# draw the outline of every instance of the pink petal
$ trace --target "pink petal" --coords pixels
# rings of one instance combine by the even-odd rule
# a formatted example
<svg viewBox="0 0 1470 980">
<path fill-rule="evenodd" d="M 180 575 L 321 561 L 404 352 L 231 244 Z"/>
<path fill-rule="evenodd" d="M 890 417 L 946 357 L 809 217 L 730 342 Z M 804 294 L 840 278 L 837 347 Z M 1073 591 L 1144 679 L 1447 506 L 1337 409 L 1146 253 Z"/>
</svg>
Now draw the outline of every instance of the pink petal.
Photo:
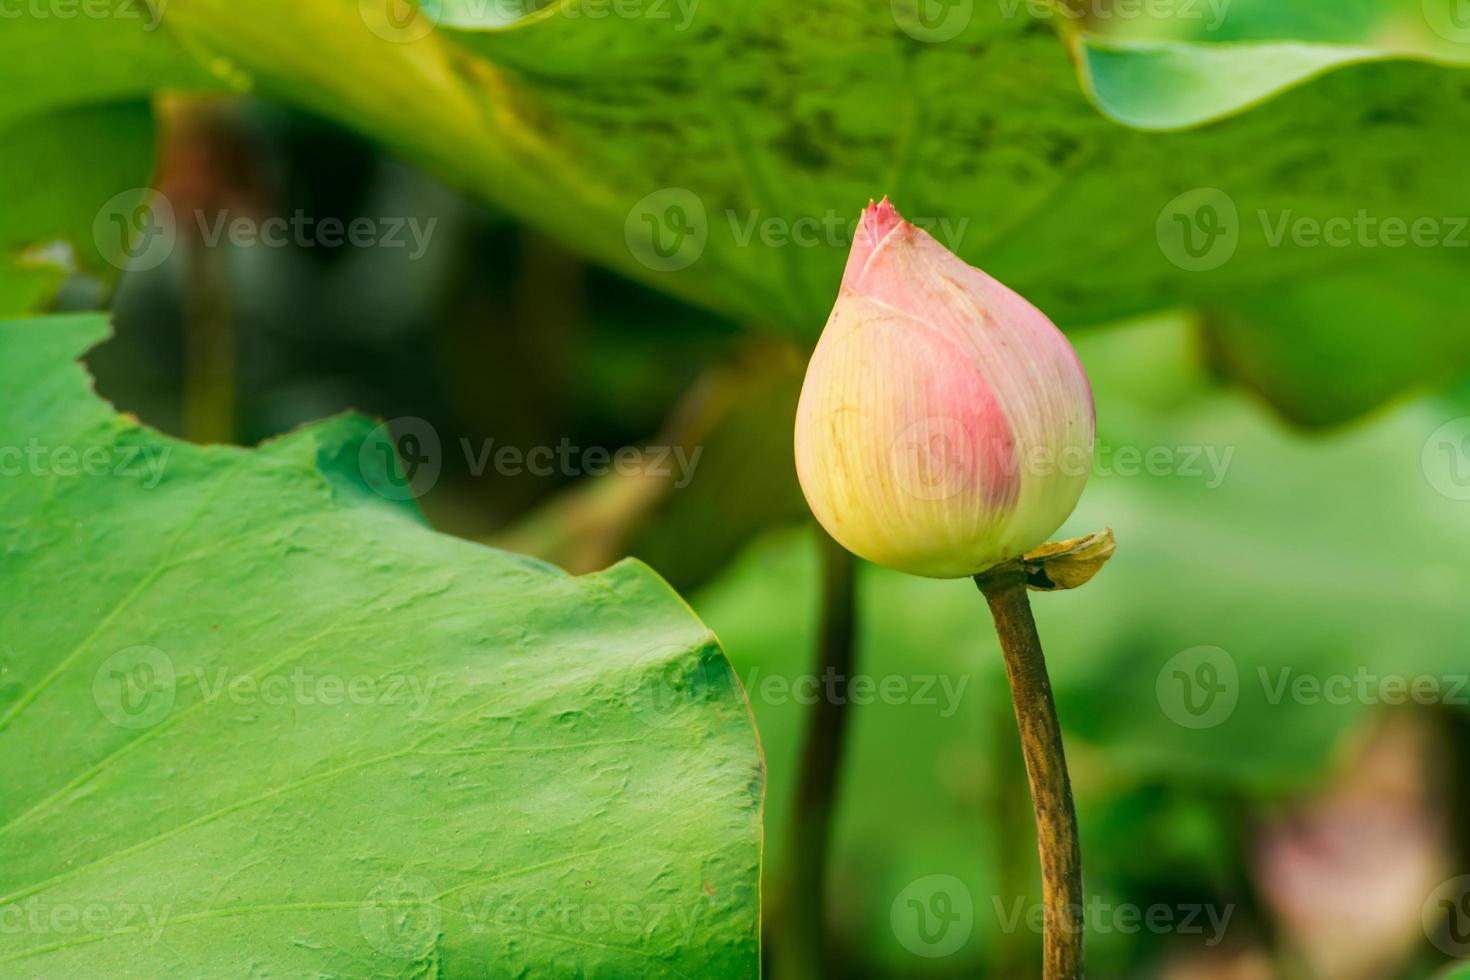
<svg viewBox="0 0 1470 980">
<path fill-rule="evenodd" d="M 861 275 L 870 255 L 889 234 L 906 223 L 885 196 L 878 204 L 871 203 L 863 212 L 855 232 L 842 282 L 843 287 L 853 287 Z"/>
</svg>

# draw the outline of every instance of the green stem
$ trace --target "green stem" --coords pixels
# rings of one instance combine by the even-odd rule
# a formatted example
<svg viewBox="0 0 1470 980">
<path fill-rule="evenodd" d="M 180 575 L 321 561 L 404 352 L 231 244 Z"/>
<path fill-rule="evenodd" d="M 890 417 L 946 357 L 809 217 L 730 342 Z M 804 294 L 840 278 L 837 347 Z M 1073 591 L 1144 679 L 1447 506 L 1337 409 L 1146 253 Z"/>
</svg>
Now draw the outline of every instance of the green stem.
<svg viewBox="0 0 1470 980">
<path fill-rule="evenodd" d="M 1080 980 L 1082 975 L 1083 899 L 1079 838 L 1063 745 L 1043 652 L 1027 598 L 1025 572 L 1014 566 L 1003 566 L 974 577 L 994 617 L 1012 693 L 1012 699 L 1032 796 L 1042 875 L 1045 931 L 1043 948 L 1043 977 L 1047 980 Z"/>
<path fill-rule="evenodd" d="M 236 440 L 237 344 L 230 306 L 230 281 L 226 249 L 209 246 L 194 237 L 185 243 L 185 274 L 182 295 L 185 363 L 181 413 L 183 436 L 196 443 L 228 443 Z"/>
<path fill-rule="evenodd" d="M 825 886 L 833 812 L 847 720 L 848 687 L 854 663 L 855 611 L 855 561 L 847 551 L 823 534 L 822 608 L 817 663 L 820 696 L 808 714 L 804 744 L 787 852 L 790 876 L 784 911 L 785 927 L 778 952 L 777 976 L 785 980 L 804 980 L 832 975 L 827 967 Z"/>
<path fill-rule="evenodd" d="M 1017 728 L 1007 689 L 1006 695 L 997 695 L 988 711 L 993 730 L 991 811 L 994 818 L 994 854 L 998 892 L 1008 902 L 1025 898 L 1029 887 L 1030 866 L 1020 842 L 1033 836 L 1032 820 L 1025 795 L 1026 778 Z M 1030 945 L 1019 928 L 1006 926 L 1003 917 L 997 917 L 993 977 L 1024 977 L 1030 975 L 1026 964 L 1030 955 Z"/>
</svg>

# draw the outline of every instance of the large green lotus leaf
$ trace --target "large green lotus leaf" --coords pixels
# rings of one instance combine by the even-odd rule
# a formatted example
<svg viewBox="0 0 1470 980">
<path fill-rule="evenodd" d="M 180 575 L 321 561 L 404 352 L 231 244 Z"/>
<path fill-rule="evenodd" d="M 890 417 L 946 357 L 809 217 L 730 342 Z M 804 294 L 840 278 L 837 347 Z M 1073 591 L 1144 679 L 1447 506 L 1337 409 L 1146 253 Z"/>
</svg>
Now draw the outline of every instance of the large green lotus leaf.
<svg viewBox="0 0 1470 980">
<path fill-rule="evenodd" d="M 1182 305 L 1207 309 L 1366 261 L 1373 246 L 1326 249 L 1240 233 L 1227 262 L 1205 269 L 1178 244 L 1179 224 L 1200 216 L 1188 195 L 1210 187 L 1228 195 L 1248 221 L 1253 207 L 1328 215 L 1470 215 L 1470 187 L 1441 162 L 1463 156 L 1470 106 L 1463 70 L 1413 61 L 1358 63 L 1288 89 L 1255 110 L 1187 132 L 1147 132 L 1121 127 L 1091 105 L 1072 63 L 1073 21 L 1034 16 L 1033 4 L 950 4 L 937 22 L 906 2 L 722 3 L 556 3 L 505 25 L 515 5 L 436 2 L 415 17 L 400 3 L 172 0 L 152 41 L 187 55 L 220 79 L 333 116 L 399 148 L 591 256 L 708 307 L 809 340 L 817 334 L 833 299 L 858 209 L 881 193 L 963 256 L 1024 293 L 1066 327 Z M 1277 16 L 1275 29 L 1249 37 L 1393 50 L 1370 31 L 1382 6 L 1358 4 L 1347 37 L 1323 38 L 1318 18 Z M 1207 63 L 1197 72 L 1219 98 L 1261 98 L 1239 65 Z M 1435 350 L 1453 321 L 1448 315 L 1404 323 L 1403 343 Z M 1330 376 L 1292 376 L 1307 393 L 1332 385 Z"/>
<path fill-rule="evenodd" d="M 1217 186 L 1246 206 L 1257 199 L 1350 214 L 1367 202 L 1388 213 L 1439 214 L 1470 203 L 1470 196 L 1414 156 L 1413 142 L 1426 139 L 1448 153 L 1463 143 L 1463 128 L 1444 121 L 1468 116 L 1461 75 L 1422 65 L 1372 65 L 1331 78 L 1230 124 L 1183 134 L 1138 133 L 1108 125 L 1081 98 L 1064 45 L 1047 23 L 980 4 L 953 38 L 925 43 L 925 30 L 896 16 L 891 5 L 828 3 L 700 8 L 682 33 L 676 19 L 573 17 L 574 3 L 546 9 L 510 28 L 463 30 L 458 39 L 507 71 L 507 84 L 525 91 L 516 115 L 549 143 L 557 168 L 578 160 L 585 244 L 599 248 L 590 214 L 607 207 L 605 256 L 670 287 L 758 322 L 776 322 L 810 338 L 820 328 L 834 295 L 857 207 L 883 192 L 968 260 L 995 273 L 1065 324 L 1091 322 L 1176 303 L 1202 305 L 1264 282 L 1279 289 L 1286 269 L 1340 265 L 1355 258 L 1340 251 L 1328 256 L 1245 237 L 1227 266 L 1208 276 L 1189 266 L 1159 228 L 1182 191 Z M 1380 139 L 1373 129 L 1412 128 L 1410 142 Z M 479 27 L 450 3 L 441 23 Z"/>
<path fill-rule="evenodd" d="M 654 573 L 633 561 L 584 577 L 427 530 L 382 431 L 356 416 L 319 423 L 254 450 L 177 443 L 117 414 L 94 395 L 75 357 L 106 333 L 102 319 L 43 318 L 0 325 L 0 660 L 0 975 L 33 977 L 284 976 L 462 977 L 524 975 L 746 977 L 757 971 L 762 763 L 747 704 L 714 637 Z"/>
<path fill-rule="evenodd" d="M 1075 592 L 1033 595 L 1074 776 L 1090 893 L 1109 899 L 1128 881 L 1168 866 L 1176 886 L 1213 862 L 1227 862 L 1238 815 L 1218 801 L 1309 792 L 1328 776 L 1338 749 L 1374 713 L 1396 703 L 1470 703 L 1461 640 L 1470 628 L 1470 569 L 1458 558 L 1470 545 L 1470 421 L 1463 406 L 1418 401 L 1329 438 L 1305 439 L 1286 431 L 1248 398 L 1211 389 L 1197 374 L 1185 324 L 1160 322 L 1083 337 L 1078 347 L 1096 387 L 1100 428 L 1099 462 L 1078 511 L 1057 536 L 1114 527 L 1118 554 L 1094 580 Z M 969 581 L 926 581 L 863 565 L 858 588 L 864 701 L 852 706 L 852 751 L 844 770 L 834 893 L 844 937 L 900 975 L 958 975 L 954 959 L 926 960 L 935 950 L 894 929 L 909 899 L 942 874 L 959 877 L 974 909 L 973 933 L 954 955 L 978 970 L 993 948 L 1016 886 L 1003 884 L 1001 869 L 1019 847 L 998 837 L 997 816 L 1019 805 L 1021 834 L 1029 821 L 1023 779 L 1013 772 L 1018 748 L 995 735 L 1012 727 L 1000 652 L 983 602 Z M 694 606 L 719 632 L 751 696 L 771 766 L 768 868 L 779 875 L 805 706 L 821 681 L 808 679 L 818 603 L 814 541 L 782 532 L 750 550 L 723 580 L 695 595 Z M 1127 975 L 1115 960 L 1133 940 L 1114 930 L 1089 937 L 1098 975 Z"/>
</svg>

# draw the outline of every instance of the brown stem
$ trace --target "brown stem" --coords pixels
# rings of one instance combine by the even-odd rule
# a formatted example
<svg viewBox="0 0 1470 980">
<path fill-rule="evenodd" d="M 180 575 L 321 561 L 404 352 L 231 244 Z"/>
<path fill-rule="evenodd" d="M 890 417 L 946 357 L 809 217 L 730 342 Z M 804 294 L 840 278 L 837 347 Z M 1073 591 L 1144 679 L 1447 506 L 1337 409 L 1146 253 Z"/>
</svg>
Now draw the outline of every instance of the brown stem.
<svg viewBox="0 0 1470 980">
<path fill-rule="evenodd" d="M 1034 807 L 1042 875 L 1045 922 L 1043 973 L 1045 980 L 1078 980 L 1082 977 L 1083 901 L 1079 840 L 1062 739 L 1045 662 L 1026 591 L 1025 573 L 1020 568 L 1004 566 L 974 577 L 993 614 L 1004 658 Z"/>
<path fill-rule="evenodd" d="M 822 533 L 823 593 L 818 659 L 820 696 L 809 711 L 786 862 L 791 870 L 784 917 L 786 924 L 775 971 L 779 980 L 804 980 L 831 975 L 825 956 L 825 882 L 837 781 L 846 731 L 848 692 L 854 661 L 855 612 L 854 559 L 846 550 Z"/>
</svg>

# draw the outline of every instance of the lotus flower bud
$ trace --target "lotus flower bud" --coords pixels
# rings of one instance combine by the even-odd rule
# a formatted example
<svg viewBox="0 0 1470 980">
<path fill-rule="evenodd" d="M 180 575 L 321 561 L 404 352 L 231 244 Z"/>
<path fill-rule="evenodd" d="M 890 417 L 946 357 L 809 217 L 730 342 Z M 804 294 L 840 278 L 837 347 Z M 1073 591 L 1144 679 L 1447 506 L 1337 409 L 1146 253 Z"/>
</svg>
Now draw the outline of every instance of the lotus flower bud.
<svg viewBox="0 0 1470 980">
<path fill-rule="evenodd" d="M 795 420 L 795 456 L 800 484 L 815 517 L 837 542 L 865 559 L 909 573 L 940 578 L 968 576 L 1041 545 L 1073 510 L 1091 469 L 1095 416 L 1090 385 L 1077 355 L 1061 332 L 1025 299 L 945 249 L 929 234 L 903 220 L 887 200 L 865 209 L 857 228 L 837 300 L 808 367 Z"/>
</svg>

